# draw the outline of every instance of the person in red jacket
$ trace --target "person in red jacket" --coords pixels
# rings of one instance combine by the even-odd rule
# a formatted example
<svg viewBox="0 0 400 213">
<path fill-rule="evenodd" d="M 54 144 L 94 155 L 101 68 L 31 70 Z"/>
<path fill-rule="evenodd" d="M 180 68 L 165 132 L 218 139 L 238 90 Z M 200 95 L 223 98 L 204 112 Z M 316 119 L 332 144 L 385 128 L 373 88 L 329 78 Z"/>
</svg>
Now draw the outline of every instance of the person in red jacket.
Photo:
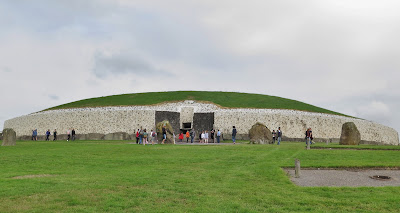
<svg viewBox="0 0 400 213">
<path fill-rule="evenodd" d="M 136 142 L 138 145 L 139 139 L 139 128 L 136 133 Z"/>
<path fill-rule="evenodd" d="M 179 134 L 179 141 L 182 142 L 183 140 L 183 138 L 184 136 L 182 132 Z"/>
</svg>

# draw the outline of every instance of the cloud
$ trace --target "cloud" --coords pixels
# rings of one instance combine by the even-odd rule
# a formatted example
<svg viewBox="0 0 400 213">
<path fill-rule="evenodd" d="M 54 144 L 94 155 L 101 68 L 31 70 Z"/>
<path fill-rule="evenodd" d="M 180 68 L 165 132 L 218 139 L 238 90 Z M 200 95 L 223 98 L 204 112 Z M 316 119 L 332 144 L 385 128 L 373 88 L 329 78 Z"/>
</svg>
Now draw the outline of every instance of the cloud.
<svg viewBox="0 0 400 213">
<path fill-rule="evenodd" d="M 1 70 L 4 70 L 2 71 L 8 73 L 11 72 L 13 71 L 9 68 L 7 67 L 5 67 Z"/>
<path fill-rule="evenodd" d="M 55 95 L 48 95 L 49 98 L 53 100 L 59 100 L 59 96 Z"/>
<path fill-rule="evenodd" d="M 110 54 L 97 53 L 95 56 L 95 61 L 94 65 L 93 72 L 97 77 L 103 79 L 111 75 L 133 74 L 135 75 L 148 76 L 156 74 L 159 75 L 173 75 L 170 73 L 162 70 L 155 67 L 150 63 L 144 59 L 137 55 L 124 53 Z"/>
<path fill-rule="evenodd" d="M 368 118 L 372 120 L 382 120 L 386 119 L 391 115 L 391 111 L 389 107 L 384 103 L 379 101 L 372 101 L 367 105 L 361 106 L 356 109 L 356 112 L 359 117 L 366 118 Z"/>
</svg>

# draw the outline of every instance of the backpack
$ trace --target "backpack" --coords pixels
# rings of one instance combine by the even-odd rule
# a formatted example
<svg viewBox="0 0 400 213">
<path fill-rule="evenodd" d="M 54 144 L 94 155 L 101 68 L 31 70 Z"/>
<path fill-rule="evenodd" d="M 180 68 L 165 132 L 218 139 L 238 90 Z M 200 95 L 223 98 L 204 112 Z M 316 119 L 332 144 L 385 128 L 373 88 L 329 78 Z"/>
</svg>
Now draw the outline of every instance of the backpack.
<svg viewBox="0 0 400 213">
<path fill-rule="evenodd" d="M 152 134 L 152 137 L 155 137 L 156 135 L 154 131 Z"/>
</svg>

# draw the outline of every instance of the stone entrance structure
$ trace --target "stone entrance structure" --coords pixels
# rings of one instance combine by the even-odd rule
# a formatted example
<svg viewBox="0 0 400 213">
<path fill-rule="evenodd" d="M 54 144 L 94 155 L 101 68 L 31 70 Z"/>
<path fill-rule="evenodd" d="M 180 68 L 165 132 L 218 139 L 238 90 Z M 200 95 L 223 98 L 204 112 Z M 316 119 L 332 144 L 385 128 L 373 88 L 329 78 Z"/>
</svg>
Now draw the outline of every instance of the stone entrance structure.
<svg viewBox="0 0 400 213">
<path fill-rule="evenodd" d="M 361 136 L 360 144 L 369 143 L 399 145 L 399 137 L 397 131 L 389 127 L 369 121 L 345 116 L 327 114 L 292 110 L 270 109 L 223 108 L 215 104 L 188 100 L 184 101 L 147 106 L 104 107 L 67 109 L 43 111 L 11 119 L 5 122 L 4 127 L 15 129 L 18 139 L 31 139 L 32 129 L 38 129 L 38 132 L 43 133 L 48 129 L 52 130 L 57 129 L 60 139 L 64 137 L 68 129 L 74 128 L 78 134 L 87 135 L 94 134 L 106 135 L 112 133 L 125 132 L 132 136 L 138 128 L 154 129 L 157 123 L 165 120 L 169 121 L 175 133 L 179 133 L 182 130 L 186 131 L 195 128 L 198 137 L 199 131 L 215 129 L 219 129 L 226 140 L 231 138 L 232 126 L 236 126 L 237 132 L 236 139 L 249 139 L 249 131 L 255 123 L 259 122 L 265 125 L 271 131 L 281 127 L 283 134 L 283 140 L 289 140 L 304 141 L 304 133 L 307 127 L 312 127 L 315 142 L 339 142 L 342 126 L 345 122 L 353 122 L 359 131 Z"/>
<path fill-rule="evenodd" d="M 169 121 L 175 133 L 175 134 L 179 134 L 181 131 L 185 133 L 185 132 L 190 130 L 195 129 L 198 135 L 198 131 L 206 130 L 209 131 L 214 127 L 214 121 L 215 117 L 213 112 L 203 113 L 195 113 L 194 107 L 181 107 L 180 112 L 160 111 L 155 111 L 155 124 L 165 120 Z"/>
</svg>

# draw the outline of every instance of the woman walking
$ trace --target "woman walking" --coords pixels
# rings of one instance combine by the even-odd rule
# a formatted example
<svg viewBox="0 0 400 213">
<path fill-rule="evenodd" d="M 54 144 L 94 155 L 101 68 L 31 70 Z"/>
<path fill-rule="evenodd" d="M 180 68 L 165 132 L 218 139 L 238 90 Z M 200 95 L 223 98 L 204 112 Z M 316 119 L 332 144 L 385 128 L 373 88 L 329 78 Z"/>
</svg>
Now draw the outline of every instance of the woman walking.
<svg viewBox="0 0 400 213">
<path fill-rule="evenodd" d="M 154 144 L 154 143 L 156 139 L 157 135 L 155 131 L 151 130 L 151 141 L 153 146 Z"/>
<path fill-rule="evenodd" d="M 143 145 L 146 145 L 147 141 L 147 137 L 148 135 L 146 131 L 146 129 L 144 129 L 143 132 Z"/>
<path fill-rule="evenodd" d="M 139 141 L 139 131 L 140 133 L 139 128 L 136 133 L 136 142 L 138 145 Z"/>
<path fill-rule="evenodd" d="M 189 131 L 187 131 L 186 134 L 187 144 L 190 136 L 190 135 Z"/>
<path fill-rule="evenodd" d="M 179 137 L 179 142 L 183 142 L 183 137 L 184 137 L 182 132 L 180 132 Z"/>
</svg>

